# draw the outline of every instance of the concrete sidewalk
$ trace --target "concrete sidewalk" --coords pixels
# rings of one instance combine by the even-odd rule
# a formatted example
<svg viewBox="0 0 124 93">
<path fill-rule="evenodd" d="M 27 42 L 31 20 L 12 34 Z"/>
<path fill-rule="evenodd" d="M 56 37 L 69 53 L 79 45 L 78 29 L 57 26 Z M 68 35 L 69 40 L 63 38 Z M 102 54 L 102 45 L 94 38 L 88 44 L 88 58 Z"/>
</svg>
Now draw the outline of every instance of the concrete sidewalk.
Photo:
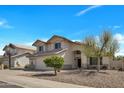
<svg viewBox="0 0 124 93">
<path fill-rule="evenodd" d="M 41 79 L 39 79 L 28 77 L 22 76 L 18 76 L 14 74 L 11 74 L 9 71 L 8 69 L 9 74 L 8 75 L 6 70 L 6 73 L 2 73 L 4 72 L 0 71 L 0 81 L 8 82 L 8 83 L 20 86 L 27 88 L 87 88 L 85 86 L 81 86 L 72 84 L 64 83 L 53 81 Z M 17 74 L 17 71 L 16 72 Z"/>
</svg>

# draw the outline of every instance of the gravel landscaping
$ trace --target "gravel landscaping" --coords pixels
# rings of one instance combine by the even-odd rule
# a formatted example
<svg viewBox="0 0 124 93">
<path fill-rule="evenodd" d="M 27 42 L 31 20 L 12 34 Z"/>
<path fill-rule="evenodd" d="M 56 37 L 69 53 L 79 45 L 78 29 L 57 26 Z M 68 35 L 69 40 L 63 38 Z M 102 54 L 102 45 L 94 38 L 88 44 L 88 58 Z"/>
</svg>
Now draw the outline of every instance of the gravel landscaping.
<svg viewBox="0 0 124 93">
<path fill-rule="evenodd" d="M 101 88 L 124 88 L 124 72 L 111 70 L 104 70 L 99 72 L 101 73 L 98 73 L 95 71 L 86 70 L 81 72 L 77 70 L 72 70 L 74 71 L 63 71 L 61 72 L 56 76 L 53 75 L 53 72 L 42 72 L 39 74 L 29 73 L 31 74 L 27 74 L 24 76 L 27 76 L 35 78 L 51 80 L 56 81 L 68 83 L 80 85 L 92 87 Z"/>
</svg>

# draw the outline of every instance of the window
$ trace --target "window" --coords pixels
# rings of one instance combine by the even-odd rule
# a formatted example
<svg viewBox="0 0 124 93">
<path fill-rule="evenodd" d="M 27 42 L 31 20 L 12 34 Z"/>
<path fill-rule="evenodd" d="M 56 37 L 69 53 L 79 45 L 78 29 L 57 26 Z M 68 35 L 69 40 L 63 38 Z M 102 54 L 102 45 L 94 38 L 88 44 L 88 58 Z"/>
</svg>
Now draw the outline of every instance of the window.
<svg viewBox="0 0 124 93">
<path fill-rule="evenodd" d="M 76 54 L 81 54 L 81 52 L 79 51 L 75 51 Z"/>
<path fill-rule="evenodd" d="M 44 51 L 44 46 L 39 46 L 39 51 L 42 52 Z"/>
<path fill-rule="evenodd" d="M 98 59 L 99 58 L 94 57 L 90 57 L 90 65 L 97 65 Z M 102 56 L 100 59 L 100 65 L 102 65 Z"/>
<path fill-rule="evenodd" d="M 57 49 L 61 48 L 61 43 L 55 43 L 55 49 Z"/>
</svg>

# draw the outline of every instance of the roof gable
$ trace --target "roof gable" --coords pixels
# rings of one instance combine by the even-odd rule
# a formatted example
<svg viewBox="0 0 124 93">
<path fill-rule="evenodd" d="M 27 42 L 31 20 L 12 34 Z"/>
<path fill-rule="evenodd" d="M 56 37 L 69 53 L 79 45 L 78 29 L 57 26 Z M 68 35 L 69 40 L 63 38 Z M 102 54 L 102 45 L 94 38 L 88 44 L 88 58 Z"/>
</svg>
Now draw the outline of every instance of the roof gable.
<svg viewBox="0 0 124 93">
<path fill-rule="evenodd" d="M 55 38 L 59 38 L 65 40 L 69 42 L 73 42 L 72 41 L 64 37 L 56 35 L 53 36 L 47 41 L 48 43 Z"/>
<path fill-rule="evenodd" d="M 41 40 L 37 40 L 31 45 L 36 46 L 41 44 L 45 44 L 46 42 Z"/>
<path fill-rule="evenodd" d="M 36 50 L 35 47 L 22 45 L 16 44 L 14 44 L 10 43 L 10 44 L 5 46 L 3 49 L 4 50 L 8 47 L 14 48 L 18 48 L 28 50 L 35 51 Z"/>
<path fill-rule="evenodd" d="M 74 42 L 64 37 L 56 35 L 54 35 L 46 42 L 41 40 L 37 40 L 31 45 L 36 46 L 42 44 L 47 44 L 51 43 L 52 40 L 56 38 L 59 38 L 68 42 L 75 44 L 81 45 L 81 42 Z"/>
</svg>

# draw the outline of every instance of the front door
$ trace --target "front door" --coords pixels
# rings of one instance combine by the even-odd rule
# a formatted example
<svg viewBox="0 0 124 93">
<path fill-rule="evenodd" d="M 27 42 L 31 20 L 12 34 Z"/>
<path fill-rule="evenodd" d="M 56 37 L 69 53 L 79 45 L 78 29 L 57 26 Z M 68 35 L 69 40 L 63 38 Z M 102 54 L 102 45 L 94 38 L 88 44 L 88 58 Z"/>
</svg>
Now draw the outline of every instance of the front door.
<svg viewBox="0 0 124 93">
<path fill-rule="evenodd" d="M 77 60 L 78 64 L 78 68 L 81 68 L 81 59 L 79 59 Z"/>
</svg>

